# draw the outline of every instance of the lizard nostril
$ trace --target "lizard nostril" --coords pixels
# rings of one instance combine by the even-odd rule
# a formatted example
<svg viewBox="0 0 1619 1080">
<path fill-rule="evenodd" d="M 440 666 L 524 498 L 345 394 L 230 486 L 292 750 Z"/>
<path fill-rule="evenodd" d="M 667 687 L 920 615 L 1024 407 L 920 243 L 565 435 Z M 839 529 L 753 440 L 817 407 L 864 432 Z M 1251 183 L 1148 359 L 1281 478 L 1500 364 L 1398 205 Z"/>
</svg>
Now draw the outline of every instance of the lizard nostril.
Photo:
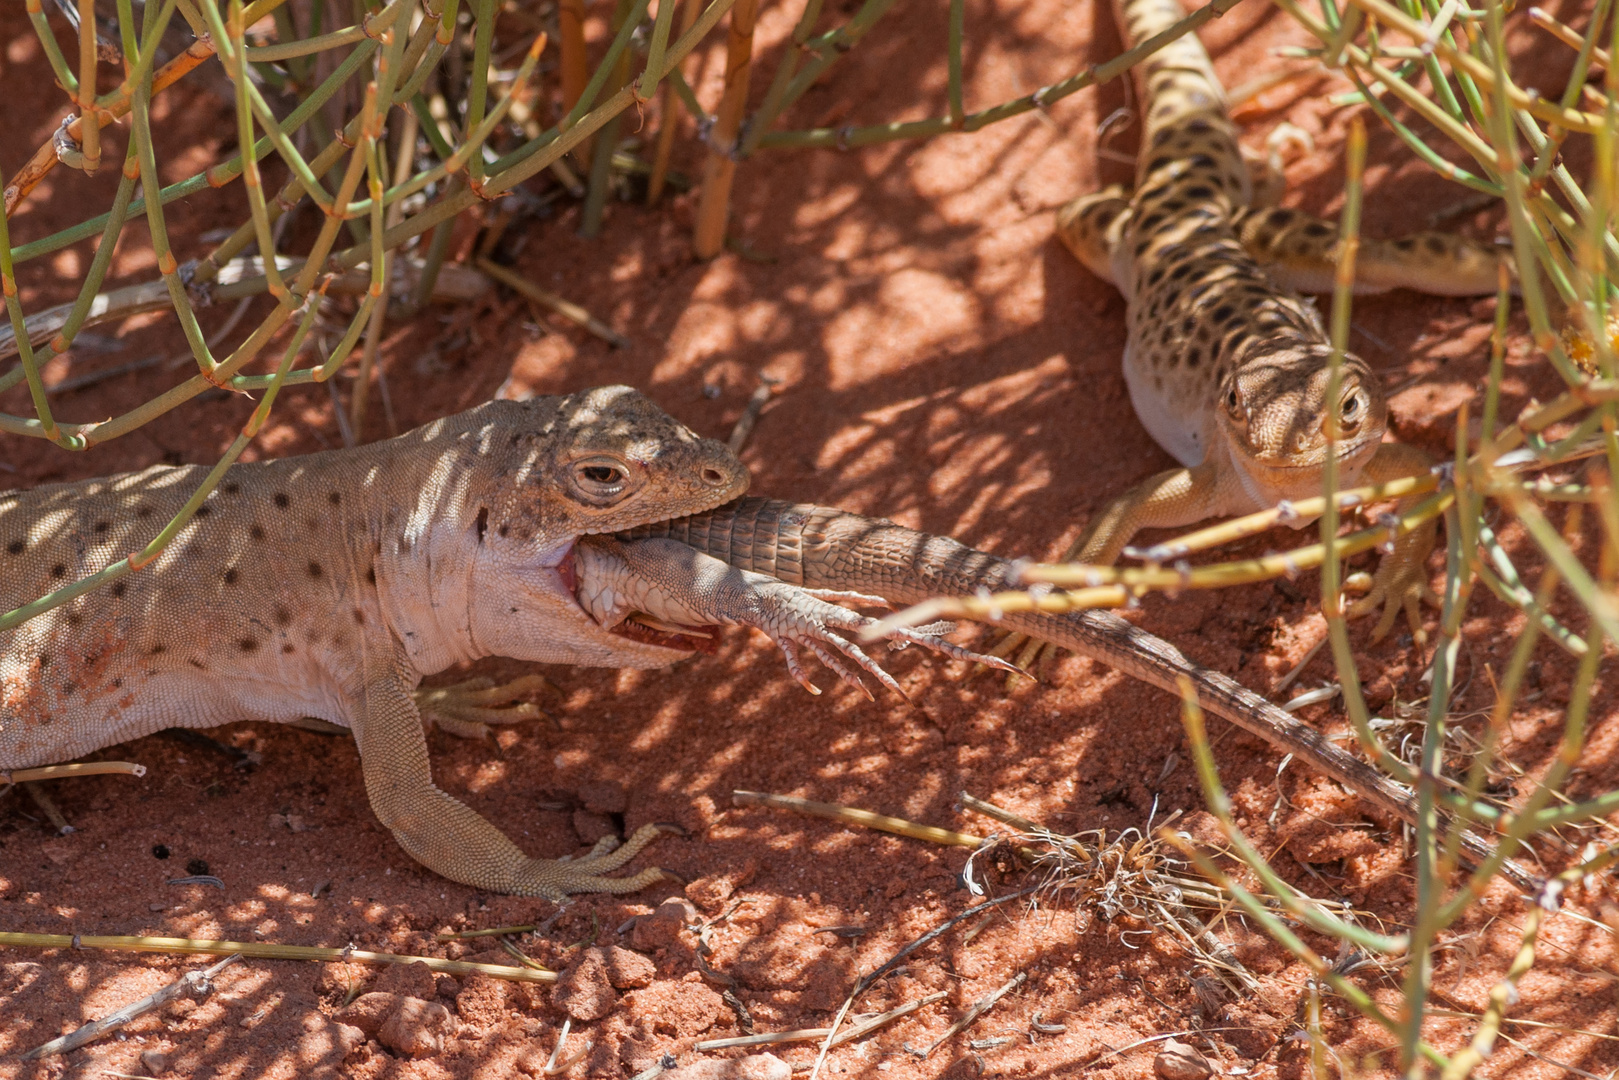
<svg viewBox="0 0 1619 1080">
<path fill-rule="evenodd" d="M 701 476 L 704 482 L 715 487 L 722 486 L 726 480 L 725 474 L 719 469 L 713 467 L 709 467 L 702 470 Z"/>
</svg>

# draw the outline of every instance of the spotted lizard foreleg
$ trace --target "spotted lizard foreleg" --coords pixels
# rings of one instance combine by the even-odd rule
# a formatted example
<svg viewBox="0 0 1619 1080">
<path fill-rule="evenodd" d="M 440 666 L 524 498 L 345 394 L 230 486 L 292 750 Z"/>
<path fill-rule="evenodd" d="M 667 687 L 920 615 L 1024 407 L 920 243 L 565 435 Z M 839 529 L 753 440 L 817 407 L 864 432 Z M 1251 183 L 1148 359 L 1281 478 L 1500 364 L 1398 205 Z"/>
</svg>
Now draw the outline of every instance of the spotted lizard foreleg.
<svg viewBox="0 0 1619 1080">
<path fill-rule="evenodd" d="M 1393 626 L 1399 611 L 1403 608 L 1415 639 L 1420 643 L 1425 637 L 1420 625 L 1419 602 L 1424 599 L 1437 603 L 1439 599 L 1430 586 L 1426 560 L 1435 543 L 1438 520 L 1430 519 L 1411 531 L 1394 538 L 1392 550 L 1386 551 L 1373 578 L 1370 591 L 1348 608 L 1350 619 L 1370 615 L 1382 607 L 1382 613 L 1371 635 L 1373 642 L 1382 639 Z M 1383 443 L 1363 471 L 1362 479 L 1375 484 L 1426 473 L 1433 464 L 1427 455 L 1417 448 L 1397 443 Z M 1396 512 L 1401 514 L 1422 500 L 1422 495 L 1397 501 Z"/>
</svg>

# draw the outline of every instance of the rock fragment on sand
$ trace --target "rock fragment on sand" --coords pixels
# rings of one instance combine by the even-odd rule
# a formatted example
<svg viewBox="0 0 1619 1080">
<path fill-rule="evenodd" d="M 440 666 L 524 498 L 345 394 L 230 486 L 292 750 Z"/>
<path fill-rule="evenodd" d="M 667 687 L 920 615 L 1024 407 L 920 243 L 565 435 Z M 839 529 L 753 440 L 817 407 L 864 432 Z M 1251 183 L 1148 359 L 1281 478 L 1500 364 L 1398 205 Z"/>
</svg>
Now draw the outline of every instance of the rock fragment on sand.
<svg viewBox="0 0 1619 1080">
<path fill-rule="evenodd" d="M 1202 1053 L 1188 1043 L 1170 1039 L 1154 1057 L 1154 1071 L 1161 1080 L 1205 1080 L 1212 1075 L 1213 1069 Z"/>
<path fill-rule="evenodd" d="M 700 919 L 697 909 L 689 900 L 682 897 L 666 900 L 653 913 L 639 917 L 635 922 L 631 935 L 631 942 L 634 948 L 649 951 L 675 943 L 684 926 L 696 924 Z"/>
<path fill-rule="evenodd" d="M 343 1011 L 341 1018 L 344 1024 L 351 1025 L 396 1053 L 410 1057 L 418 1057 L 436 1053 L 441 1049 L 443 1036 L 452 1028 L 453 1020 L 448 1010 L 441 1004 L 406 995 L 383 991 L 374 991 L 361 996 Z"/>
<path fill-rule="evenodd" d="M 442 1039 L 454 1023 L 449 1011 L 441 1004 L 412 997 L 405 997 L 400 1000 L 399 1008 L 386 1018 L 378 1030 L 376 1037 L 382 1045 L 402 1056 L 415 1058 L 437 1054 L 442 1048 Z"/>
<path fill-rule="evenodd" d="M 551 992 L 552 1002 L 574 1019 L 583 1022 L 599 1020 L 609 1014 L 617 1003 L 618 996 L 609 978 L 608 967 L 600 949 L 584 950 L 578 959 L 561 973 Z"/>
</svg>

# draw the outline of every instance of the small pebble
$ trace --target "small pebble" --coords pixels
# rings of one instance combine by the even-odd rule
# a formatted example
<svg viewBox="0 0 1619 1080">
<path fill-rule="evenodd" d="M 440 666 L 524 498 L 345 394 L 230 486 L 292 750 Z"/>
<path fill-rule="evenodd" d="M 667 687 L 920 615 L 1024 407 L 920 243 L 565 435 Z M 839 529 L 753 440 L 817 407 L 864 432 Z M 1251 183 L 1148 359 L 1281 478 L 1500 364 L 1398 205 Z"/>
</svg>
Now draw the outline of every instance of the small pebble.
<svg viewBox="0 0 1619 1080">
<path fill-rule="evenodd" d="M 156 1077 L 167 1071 L 169 1067 L 167 1055 L 160 1051 L 153 1049 L 149 1049 L 142 1052 L 140 1056 L 141 1065 L 149 1075 Z"/>
<path fill-rule="evenodd" d="M 1213 1069 L 1203 1054 L 1188 1043 L 1170 1039 L 1154 1057 L 1154 1071 L 1161 1080 L 1205 1080 L 1212 1075 Z"/>
</svg>

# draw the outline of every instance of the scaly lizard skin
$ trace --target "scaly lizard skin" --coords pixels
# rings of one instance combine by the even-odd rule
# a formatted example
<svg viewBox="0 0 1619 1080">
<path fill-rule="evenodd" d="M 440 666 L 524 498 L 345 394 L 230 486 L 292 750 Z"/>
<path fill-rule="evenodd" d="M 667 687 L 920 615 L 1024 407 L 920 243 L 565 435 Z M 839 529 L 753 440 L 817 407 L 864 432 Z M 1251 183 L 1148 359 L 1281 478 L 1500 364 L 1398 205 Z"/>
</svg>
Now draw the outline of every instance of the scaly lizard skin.
<svg viewBox="0 0 1619 1080">
<path fill-rule="evenodd" d="M 877 597 L 902 606 L 938 596 L 959 596 L 1018 587 L 1015 563 L 967 547 L 950 538 L 924 534 L 882 519 L 873 519 L 827 507 L 748 497 L 726 506 L 685 518 L 648 524 L 619 535 L 616 550 L 626 558 L 637 581 L 637 603 L 654 604 L 676 622 L 711 620 L 714 601 L 691 595 L 690 557 L 670 558 L 671 540 L 742 571 L 812 590 L 836 590 Z M 1419 808 L 1410 791 L 1333 744 L 1313 728 L 1224 675 L 1196 664 L 1168 643 L 1107 611 L 1085 611 L 1060 614 L 1006 612 L 998 624 L 1077 652 L 1178 695 L 1180 678 L 1189 679 L 1202 706 L 1321 770 L 1384 811 L 1414 822 Z M 1463 833 L 1462 847 L 1475 862 L 1491 856 L 1492 844 L 1473 833 Z M 1508 860 L 1502 871 L 1526 889 L 1534 879 Z M 581 549 L 605 542 L 592 537 Z M 662 600 L 648 600 L 650 594 L 661 591 Z"/>
<path fill-rule="evenodd" d="M 1328 401 L 1330 342 L 1315 307 L 1290 290 L 1327 291 L 1332 283 L 1337 228 L 1297 212 L 1251 207 L 1254 188 L 1207 53 L 1191 34 L 1155 53 L 1137 72 L 1145 121 L 1133 195 L 1117 187 L 1073 201 L 1058 214 L 1058 235 L 1090 270 L 1116 285 L 1128 300 L 1124 371 L 1135 412 L 1154 439 L 1186 466 L 1154 475 L 1118 499 L 1095 519 L 1067 558 L 1112 564 L 1136 531 L 1246 513 L 1321 494 L 1330 412 L 1340 410 L 1339 482 L 1380 482 L 1425 471 L 1431 462 L 1419 449 L 1384 441 L 1388 409 L 1379 381 L 1360 357 L 1345 355 L 1337 399 Z M 1359 292 L 1404 286 L 1447 295 L 1492 294 L 1497 288 L 1497 256 L 1488 248 L 1457 237 L 1427 232 L 1395 241 L 1363 242 L 1356 265 Z M 1377 571 L 1371 591 L 1350 609 L 1355 616 L 1386 608 L 1372 636 L 1386 635 L 1402 606 L 1415 630 L 1419 600 L 1428 592 L 1424 562 L 1435 538 L 1432 525 L 1400 537 Z M 1114 9 L 1133 46 L 1185 17 L 1177 0 L 1123 0 Z"/>
<path fill-rule="evenodd" d="M 349 728 L 358 744 L 368 798 L 378 818 L 414 859 L 447 878 L 492 891 L 560 899 L 569 892 L 632 892 L 663 876 L 656 868 L 621 878 L 607 877 L 660 832 L 647 825 L 623 846 L 567 862 L 529 858 L 493 825 L 434 785 L 415 691 L 423 676 L 490 654 L 543 663 L 650 668 L 688 657 L 695 640 L 620 616 L 601 624 L 577 602 L 576 587 L 601 597 L 588 575 L 614 569 L 607 554 L 576 561 L 577 541 L 715 507 L 744 493 L 748 472 L 723 444 L 698 437 L 628 387 L 604 387 L 561 398 L 492 402 L 379 444 L 236 467 L 151 566 L 0 634 L 0 772 L 60 762 L 168 727 L 210 727 L 238 720 L 294 722 L 310 717 Z M 206 469 L 158 467 L 103 479 L 0 494 L 0 610 L 10 609 L 138 550 L 184 503 Z M 873 621 L 762 578 L 723 595 L 697 621 L 758 625 L 787 650 L 807 646 L 849 678 L 830 649 L 858 659 L 859 649 L 826 629 L 859 630 Z M 920 632 L 900 636 L 954 656 L 971 655 Z"/>
</svg>

